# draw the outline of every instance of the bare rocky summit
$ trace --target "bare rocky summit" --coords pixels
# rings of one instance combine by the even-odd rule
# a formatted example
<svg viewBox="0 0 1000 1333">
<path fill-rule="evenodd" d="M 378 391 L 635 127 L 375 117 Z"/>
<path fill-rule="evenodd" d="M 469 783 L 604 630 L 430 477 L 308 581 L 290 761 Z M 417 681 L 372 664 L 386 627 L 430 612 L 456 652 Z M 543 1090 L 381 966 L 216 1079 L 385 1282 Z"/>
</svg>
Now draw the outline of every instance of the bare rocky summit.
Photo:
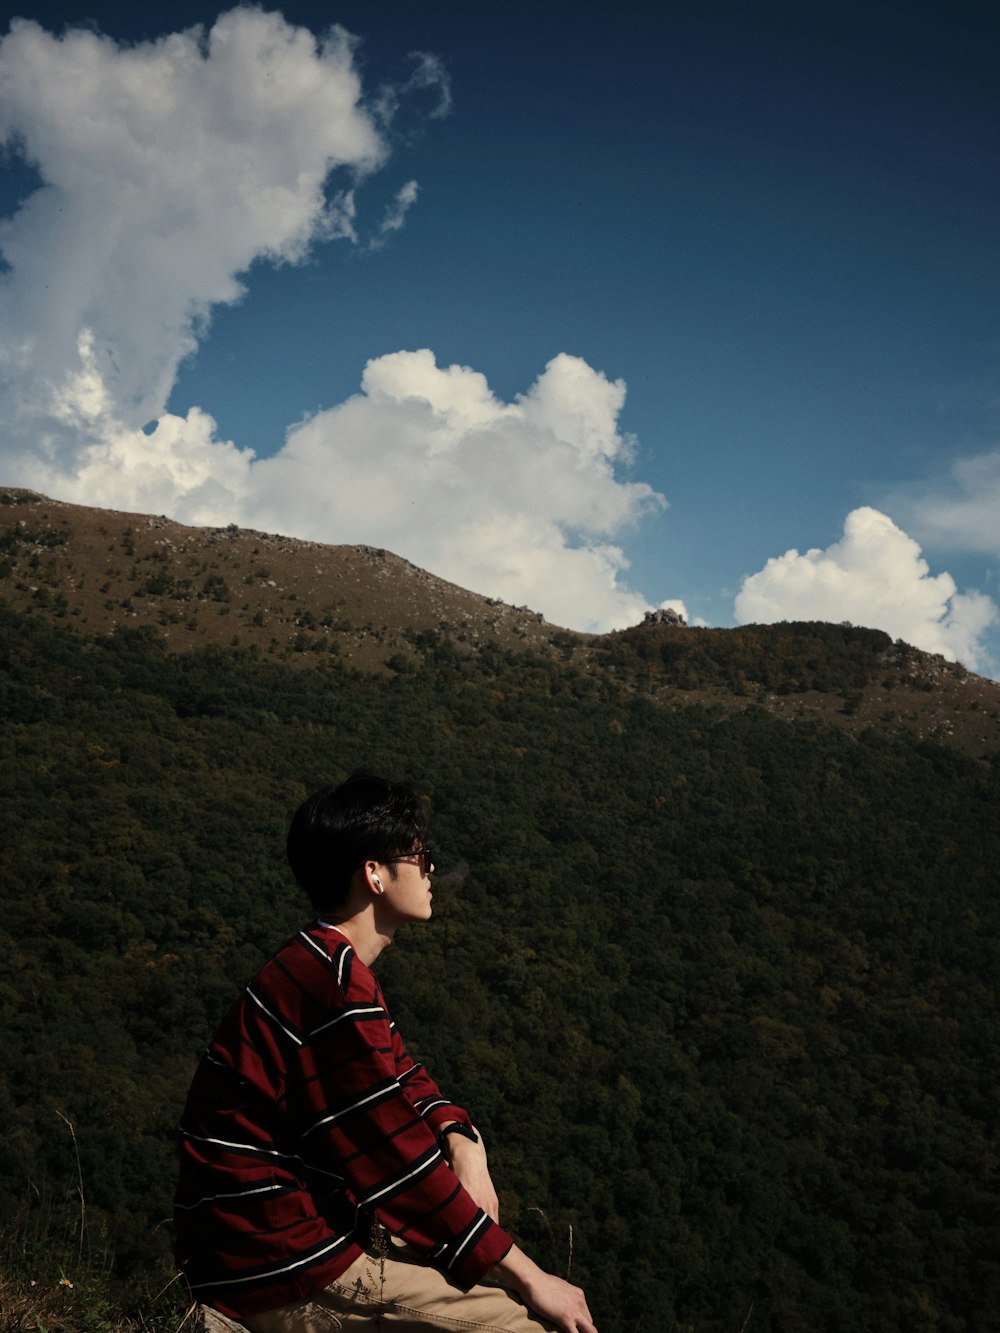
<svg viewBox="0 0 1000 1333">
<path fill-rule="evenodd" d="M 659 625 L 663 624 L 677 626 L 685 626 L 687 623 L 683 615 L 674 608 L 661 608 L 645 612 L 643 623 L 649 625 Z"/>
</svg>

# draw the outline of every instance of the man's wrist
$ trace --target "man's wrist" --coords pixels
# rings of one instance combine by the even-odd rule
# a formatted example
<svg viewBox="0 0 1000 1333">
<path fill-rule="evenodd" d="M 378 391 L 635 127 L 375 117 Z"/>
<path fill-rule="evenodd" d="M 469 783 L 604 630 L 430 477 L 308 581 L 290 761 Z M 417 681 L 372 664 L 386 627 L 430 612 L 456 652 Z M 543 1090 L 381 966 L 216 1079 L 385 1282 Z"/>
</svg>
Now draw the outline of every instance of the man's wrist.
<svg viewBox="0 0 1000 1333">
<path fill-rule="evenodd" d="M 505 1255 L 493 1265 L 488 1274 L 490 1278 L 511 1288 L 523 1296 L 532 1283 L 542 1273 L 537 1264 L 515 1244 L 511 1244 Z"/>
<path fill-rule="evenodd" d="M 479 1135 L 471 1125 L 461 1121 L 453 1121 L 441 1127 L 438 1133 L 438 1141 L 442 1148 L 449 1147 L 448 1138 L 454 1135 L 460 1136 L 475 1144 L 480 1144 Z"/>
</svg>

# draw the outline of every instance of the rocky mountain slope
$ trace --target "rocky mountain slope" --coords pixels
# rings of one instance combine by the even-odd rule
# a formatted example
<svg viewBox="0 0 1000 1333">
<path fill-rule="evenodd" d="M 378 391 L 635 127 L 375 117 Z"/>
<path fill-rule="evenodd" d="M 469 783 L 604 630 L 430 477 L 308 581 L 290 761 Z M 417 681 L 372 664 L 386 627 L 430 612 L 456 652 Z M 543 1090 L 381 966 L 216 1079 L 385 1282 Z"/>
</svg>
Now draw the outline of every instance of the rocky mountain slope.
<svg viewBox="0 0 1000 1333">
<path fill-rule="evenodd" d="M 837 626 L 750 626 L 737 629 L 698 629 L 656 622 L 598 637 L 549 625 L 537 612 L 463 589 L 377 547 L 328 545 L 240 528 L 193 528 L 159 517 L 70 505 L 24 490 L 0 488 L 0 599 L 13 610 L 40 615 L 88 634 L 108 634 L 123 628 L 153 627 L 173 652 L 215 646 L 246 650 L 305 669 L 332 656 L 351 668 L 377 672 L 410 670 L 438 642 L 469 653 L 491 648 L 573 662 L 589 674 L 602 673 L 672 709 L 701 703 L 730 713 L 756 706 L 792 722 L 822 721 L 856 734 L 870 727 L 910 731 L 980 758 L 1000 751 L 1000 684 L 873 631 Z"/>
</svg>

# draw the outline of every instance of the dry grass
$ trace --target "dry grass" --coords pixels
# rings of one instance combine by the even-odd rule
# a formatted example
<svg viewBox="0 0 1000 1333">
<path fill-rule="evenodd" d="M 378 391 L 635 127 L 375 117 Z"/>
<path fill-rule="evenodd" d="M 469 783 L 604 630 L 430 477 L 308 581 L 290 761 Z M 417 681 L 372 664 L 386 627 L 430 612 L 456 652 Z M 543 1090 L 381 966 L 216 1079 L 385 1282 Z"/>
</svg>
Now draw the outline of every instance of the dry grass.
<svg viewBox="0 0 1000 1333">
<path fill-rule="evenodd" d="M 116 1289 L 104 1275 L 80 1275 L 75 1272 L 72 1276 L 65 1274 L 34 1277 L 0 1274 L 0 1333 L 179 1333 L 182 1328 L 192 1333 L 196 1324 L 194 1309 L 185 1298 L 177 1281 L 170 1278 L 159 1291 L 152 1292 Z"/>
<path fill-rule="evenodd" d="M 507 648 L 548 649 L 554 632 L 585 645 L 589 636 L 559 631 L 532 611 L 475 594 L 427 573 L 390 552 L 367 546 L 326 545 L 239 528 L 191 528 L 163 518 L 64 504 L 27 491 L 0 487 L 0 596 L 12 609 L 40 613 L 87 633 L 110 633 L 120 627 L 153 626 L 177 652 L 212 645 L 254 647 L 264 656 L 308 668 L 329 653 L 360 669 L 384 670 L 388 658 L 414 656 L 413 637 L 432 630 L 469 649 L 490 641 Z"/>
<path fill-rule="evenodd" d="M 75 1178 L 72 1189 L 29 1186 L 22 1200 L 0 1230 L 0 1333 L 178 1333 L 183 1325 L 193 1328 L 193 1308 L 180 1275 L 170 1270 L 130 1283 L 117 1282 L 112 1278 L 113 1250 L 100 1220 L 87 1205 L 76 1129 L 71 1119 L 57 1109 L 55 1113 L 70 1135 L 75 1157 Z"/>
</svg>

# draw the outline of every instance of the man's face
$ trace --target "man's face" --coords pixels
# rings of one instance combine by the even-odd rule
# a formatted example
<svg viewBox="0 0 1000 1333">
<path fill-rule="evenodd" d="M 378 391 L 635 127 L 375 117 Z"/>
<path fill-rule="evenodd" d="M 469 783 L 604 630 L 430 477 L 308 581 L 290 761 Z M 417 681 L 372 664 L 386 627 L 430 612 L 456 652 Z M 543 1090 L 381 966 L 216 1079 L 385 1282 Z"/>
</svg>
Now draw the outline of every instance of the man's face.
<svg viewBox="0 0 1000 1333">
<path fill-rule="evenodd" d="M 428 852 L 416 847 L 412 852 L 388 859 L 384 864 L 388 874 L 382 878 L 383 893 L 379 901 L 379 911 L 391 913 L 397 925 L 407 921 L 428 920 L 432 913 L 432 896 L 430 875 L 433 865 Z"/>
</svg>

